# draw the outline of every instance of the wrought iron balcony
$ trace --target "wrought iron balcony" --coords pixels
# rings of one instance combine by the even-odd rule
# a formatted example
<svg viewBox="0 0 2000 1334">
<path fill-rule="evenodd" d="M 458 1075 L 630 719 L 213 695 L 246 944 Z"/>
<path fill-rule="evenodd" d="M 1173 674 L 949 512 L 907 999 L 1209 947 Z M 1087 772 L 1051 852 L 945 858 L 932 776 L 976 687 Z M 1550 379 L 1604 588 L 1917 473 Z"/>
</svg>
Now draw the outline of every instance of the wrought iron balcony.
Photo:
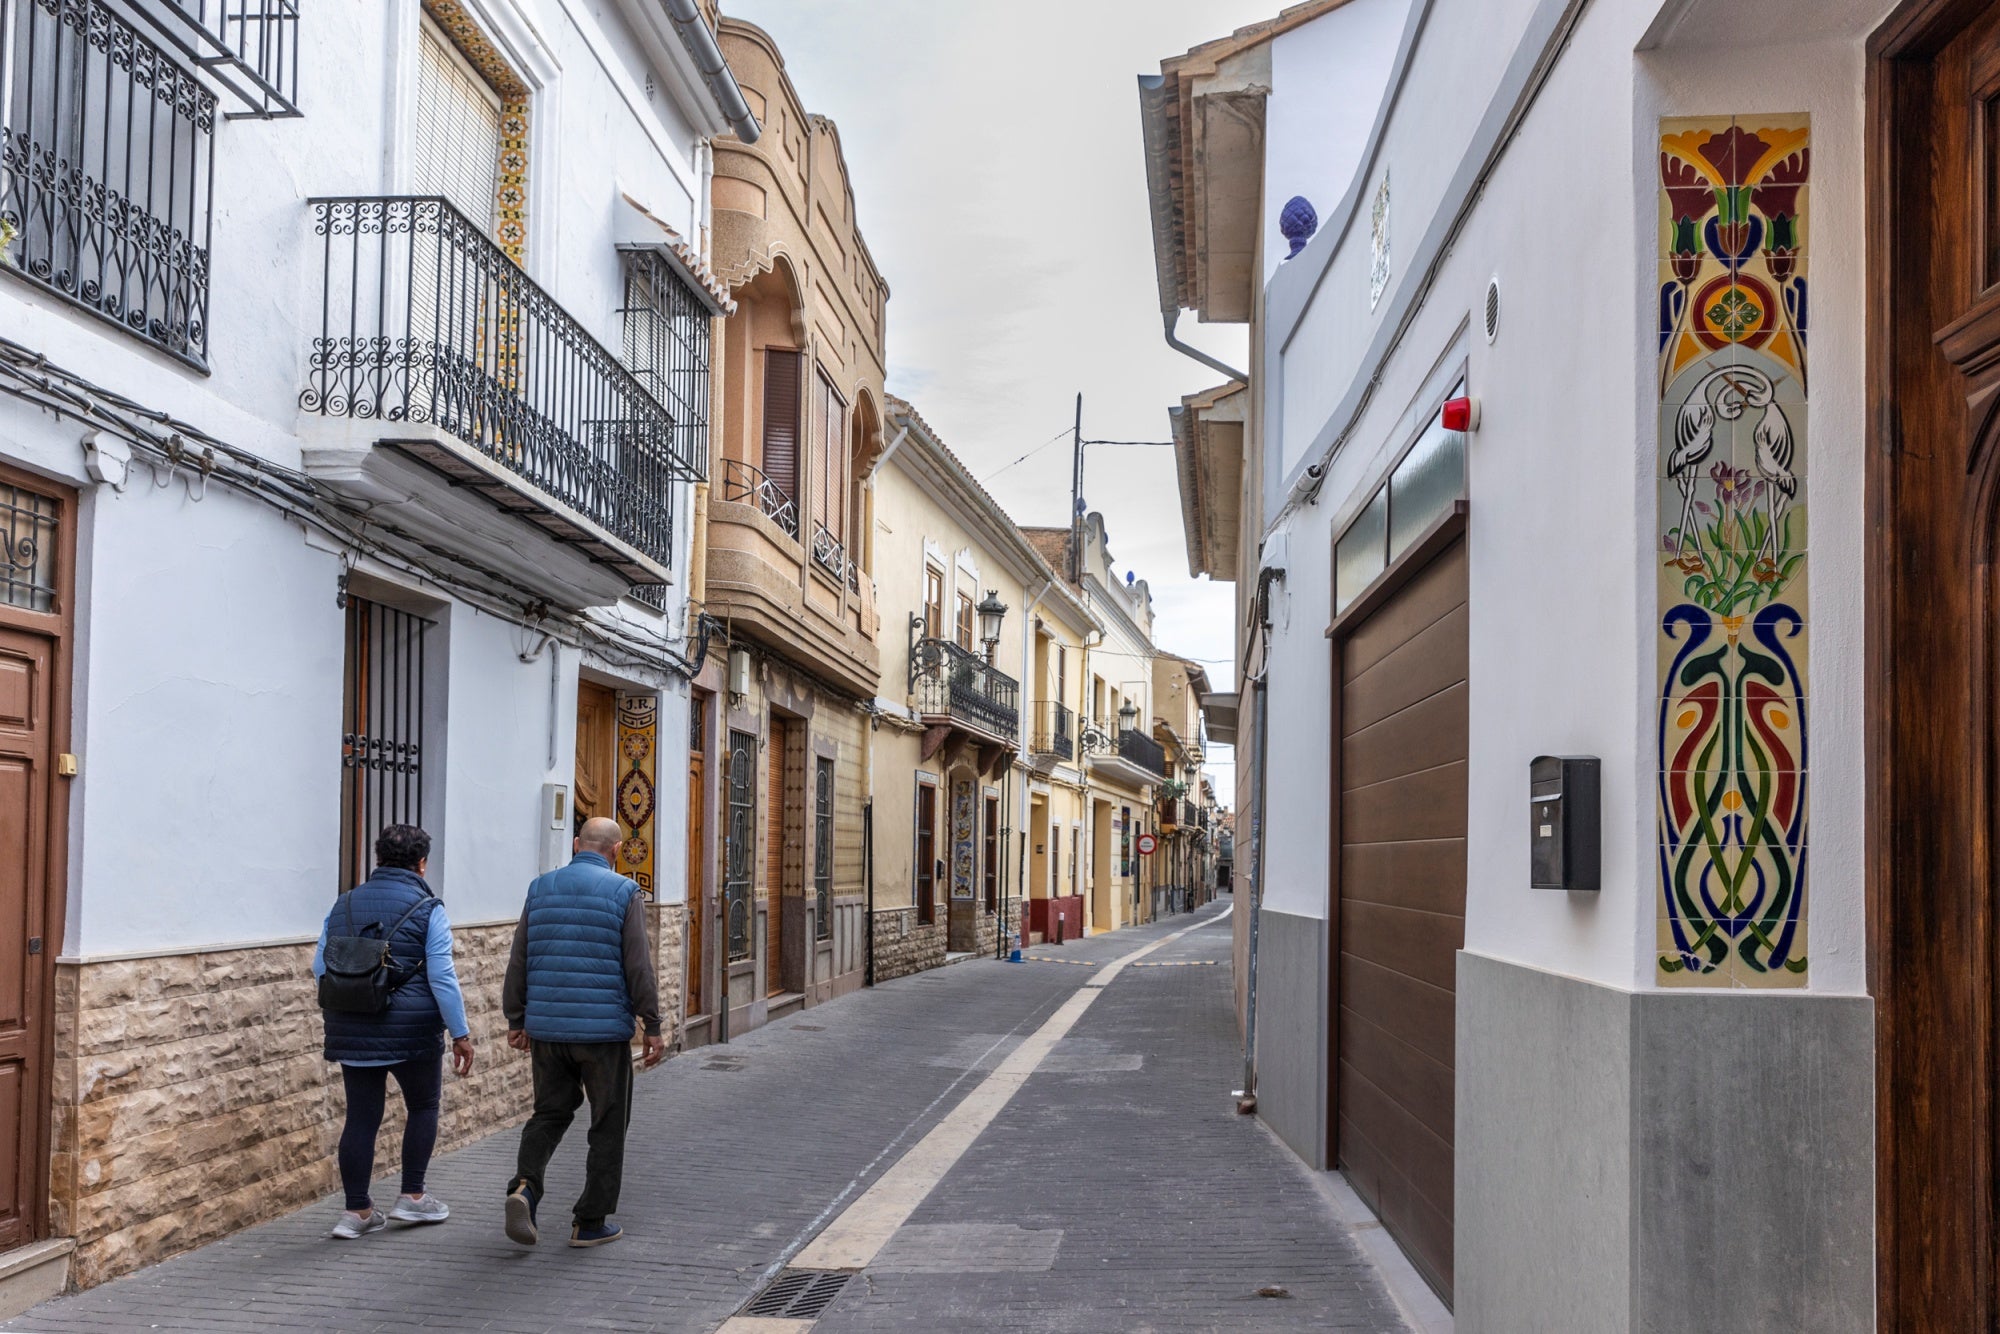
<svg viewBox="0 0 2000 1334">
<path fill-rule="evenodd" d="M 450 478 L 644 582 L 648 575 L 615 547 L 589 536 L 589 525 L 663 568 L 672 560 L 672 485 L 702 477 L 699 438 L 476 226 L 440 197 L 366 197 L 311 200 L 322 254 L 322 325 L 312 343 L 301 406 L 309 412 L 434 430 L 470 447 L 470 457 L 436 448 L 414 452 Z"/>
<path fill-rule="evenodd" d="M 198 368 L 206 369 L 215 94 L 101 0 L 18 0 L 0 8 L 0 116 L 0 265 Z"/>
<path fill-rule="evenodd" d="M 1163 747 L 1152 738 L 1134 729 L 1122 728 L 1117 733 L 1113 746 L 1115 754 L 1140 768 L 1164 778 L 1166 771 L 1166 757 Z"/>
<path fill-rule="evenodd" d="M 1031 740 L 1031 750 L 1034 755 L 1051 757 L 1059 761 L 1071 761 L 1076 757 L 1074 712 L 1059 702 L 1044 700 L 1035 705 L 1035 724 Z"/>
<path fill-rule="evenodd" d="M 228 118 L 249 117 L 273 119 L 298 117 L 298 0 L 156 0 L 135 10 L 230 93 L 241 109 L 227 113 Z"/>
<path fill-rule="evenodd" d="M 816 520 L 814 526 L 812 554 L 814 562 L 837 583 L 844 582 L 848 575 L 848 562 L 843 544 L 820 522 Z"/>
<path fill-rule="evenodd" d="M 943 639 L 926 638 L 914 641 L 911 654 L 911 690 L 916 696 L 918 713 L 930 718 L 948 718 L 967 723 L 997 738 L 1010 741 L 1019 733 L 1018 683 L 957 644 Z"/>
<path fill-rule="evenodd" d="M 748 463 L 736 460 L 724 460 L 720 499 L 727 502 L 753 505 L 795 540 L 799 534 L 799 515 L 795 500 L 776 482 Z"/>
</svg>

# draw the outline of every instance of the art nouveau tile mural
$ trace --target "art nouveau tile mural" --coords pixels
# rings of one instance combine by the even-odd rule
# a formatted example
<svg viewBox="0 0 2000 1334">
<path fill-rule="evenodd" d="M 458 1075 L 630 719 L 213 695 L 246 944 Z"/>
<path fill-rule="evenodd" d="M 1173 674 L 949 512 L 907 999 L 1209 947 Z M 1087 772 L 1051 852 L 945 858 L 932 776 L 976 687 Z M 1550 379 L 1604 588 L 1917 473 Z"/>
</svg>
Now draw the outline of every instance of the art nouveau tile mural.
<svg viewBox="0 0 2000 1334">
<path fill-rule="evenodd" d="M 1808 757 L 1807 468 L 1809 122 L 1804 114 L 1663 120 L 1659 129 L 1659 489 L 1658 912 L 1656 980 L 1669 986 L 1803 987 L 1807 977 Z"/>
</svg>

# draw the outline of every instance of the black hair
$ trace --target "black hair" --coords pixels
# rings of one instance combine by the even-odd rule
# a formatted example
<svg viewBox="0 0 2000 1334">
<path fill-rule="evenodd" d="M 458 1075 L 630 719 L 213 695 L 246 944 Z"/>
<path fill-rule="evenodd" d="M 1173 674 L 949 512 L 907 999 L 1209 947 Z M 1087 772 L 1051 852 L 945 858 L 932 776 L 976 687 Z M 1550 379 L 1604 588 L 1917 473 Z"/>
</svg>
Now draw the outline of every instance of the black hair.
<svg viewBox="0 0 2000 1334">
<path fill-rule="evenodd" d="M 376 839 L 375 853 L 378 864 L 387 867 L 415 870 L 420 862 L 427 858 L 431 848 L 431 838 L 423 829 L 412 825 L 394 824 L 384 828 Z"/>
</svg>

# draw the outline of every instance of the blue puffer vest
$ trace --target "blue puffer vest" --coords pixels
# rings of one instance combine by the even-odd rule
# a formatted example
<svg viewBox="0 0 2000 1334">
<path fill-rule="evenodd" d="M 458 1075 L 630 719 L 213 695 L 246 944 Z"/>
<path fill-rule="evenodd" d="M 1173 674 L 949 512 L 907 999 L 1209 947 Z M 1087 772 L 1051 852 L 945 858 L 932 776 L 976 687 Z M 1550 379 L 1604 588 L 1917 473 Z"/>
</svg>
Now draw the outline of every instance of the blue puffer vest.
<svg viewBox="0 0 2000 1334">
<path fill-rule="evenodd" d="M 527 899 L 526 1033 L 533 1039 L 569 1043 L 626 1042 L 633 1037 L 636 1021 L 623 976 L 623 929 L 629 903 L 638 890 L 635 882 L 613 871 L 604 856 L 580 851 L 569 865 L 539 877 L 530 886 Z"/>
<path fill-rule="evenodd" d="M 390 948 L 396 976 L 409 979 L 392 992 L 390 1007 L 377 1015 L 324 1011 L 326 1060 L 341 1062 L 396 1062 L 443 1055 L 443 1018 L 421 968 L 425 960 L 429 919 L 436 899 L 421 877 L 409 869 L 383 867 L 335 903 L 327 918 L 329 935 L 377 935 L 390 929 L 413 904 L 422 904 L 391 937 Z"/>
</svg>

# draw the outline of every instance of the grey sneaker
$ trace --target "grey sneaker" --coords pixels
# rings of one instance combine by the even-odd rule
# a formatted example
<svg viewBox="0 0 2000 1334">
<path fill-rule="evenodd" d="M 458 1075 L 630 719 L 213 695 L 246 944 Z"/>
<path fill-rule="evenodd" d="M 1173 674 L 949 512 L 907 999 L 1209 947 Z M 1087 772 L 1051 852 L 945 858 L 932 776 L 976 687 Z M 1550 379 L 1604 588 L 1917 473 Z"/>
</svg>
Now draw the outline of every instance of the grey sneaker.
<svg viewBox="0 0 2000 1334">
<path fill-rule="evenodd" d="M 329 1234 L 331 1238 L 351 1240 L 387 1228 L 388 1216 L 377 1207 L 365 1218 L 355 1211 L 346 1211 Z"/>
<path fill-rule="evenodd" d="M 419 1198 L 400 1197 L 388 1216 L 391 1220 L 403 1223 L 424 1224 L 444 1222 L 449 1216 L 449 1207 L 441 1200 L 427 1193 Z"/>
</svg>

